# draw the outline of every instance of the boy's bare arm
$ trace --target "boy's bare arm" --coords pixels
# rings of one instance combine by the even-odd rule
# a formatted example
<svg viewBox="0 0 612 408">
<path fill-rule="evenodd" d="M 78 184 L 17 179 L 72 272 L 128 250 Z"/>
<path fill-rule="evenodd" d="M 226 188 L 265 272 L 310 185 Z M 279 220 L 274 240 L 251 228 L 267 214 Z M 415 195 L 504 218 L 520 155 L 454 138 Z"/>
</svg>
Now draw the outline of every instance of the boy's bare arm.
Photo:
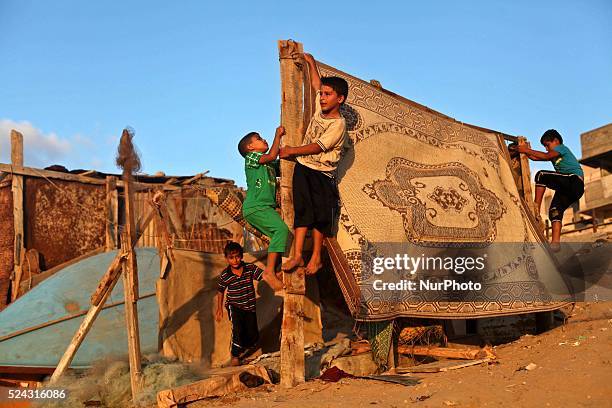
<svg viewBox="0 0 612 408">
<path fill-rule="evenodd" d="M 323 151 L 320 145 L 316 143 L 311 143 L 311 144 L 300 146 L 295 147 L 287 146 L 280 149 L 280 157 L 283 159 L 289 158 L 293 156 L 297 156 L 310 155 L 321 153 Z"/>
<path fill-rule="evenodd" d="M 222 292 L 218 292 L 217 295 L 217 305 L 215 317 L 217 321 L 221 320 L 223 316 L 223 303 L 224 293 Z"/>
<path fill-rule="evenodd" d="M 547 152 L 543 152 L 534 150 L 525 145 L 519 145 L 516 149 L 519 153 L 523 153 L 527 155 L 529 159 L 536 161 L 549 161 L 554 159 L 559 156 L 559 153 L 555 151 Z"/>
<path fill-rule="evenodd" d="M 310 81 L 312 88 L 316 91 L 320 90 L 321 86 L 321 81 L 316 64 L 316 62 L 311 54 L 305 53 L 303 54 L 305 62 L 309 65 L 309 71 Z"/>
<path fill-rule="evenodd" d="M 279 126 L 276 130 L 274 140 L 272 146 L 268 152 L 268 153 L 264 154 L 260 157 L 259 162 L 261 164 L 267 163 L 273 161 L 278 157 L 280 146 L 281 137 L 285 134 L 285 130 L 283 126 Z"/>
</svg>

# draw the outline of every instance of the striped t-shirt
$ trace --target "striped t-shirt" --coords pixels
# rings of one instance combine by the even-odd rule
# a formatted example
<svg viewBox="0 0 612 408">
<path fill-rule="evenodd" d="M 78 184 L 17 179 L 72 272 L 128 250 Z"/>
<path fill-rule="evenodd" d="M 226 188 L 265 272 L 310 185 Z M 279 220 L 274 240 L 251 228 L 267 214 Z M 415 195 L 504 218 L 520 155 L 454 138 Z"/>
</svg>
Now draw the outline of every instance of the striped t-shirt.
<svg viewBox="0 0 612 408">
<path fill-rule="evenodd" d="M 253 280 L 261 280 L 263 275 L 263 270 L 255 265 L 248 263 L 243 263 L 243 271 L 241 276 L 235 275 L 229 266 L 221 272 L 218 283 L 218 292 L 224 293 L 227 289 L 225 307 L 231 305 L 247 311 L 255 311 L 256 307 L 256 301 Z"/>
</svg>

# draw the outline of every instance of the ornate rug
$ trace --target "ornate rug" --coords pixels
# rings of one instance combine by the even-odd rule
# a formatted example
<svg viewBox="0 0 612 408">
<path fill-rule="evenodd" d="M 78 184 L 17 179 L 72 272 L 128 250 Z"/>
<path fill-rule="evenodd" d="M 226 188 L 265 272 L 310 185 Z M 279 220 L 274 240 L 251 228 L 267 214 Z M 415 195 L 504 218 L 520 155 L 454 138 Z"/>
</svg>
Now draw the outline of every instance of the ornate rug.
<svg viewBox="0 0 612 408">
<path fill-rule="evenodd" d="M 568 289 L 552 258 L 542 244 L 544 240 L 526 206 L 521 200 L 514 180 L 507 149 L 502 134 L 462 123 L 383 89 L 377 83 L 371 84 L 324 64 L 318 63 L 322 76 L 340 76 L 349 82 L 349 96 L 341 112 L 346 119 L 349 136 L 338 173 L 341 206 L 336 239 L 327 243 L 337 277 L 349 307 L 356 318 L 363 321 L 385 320 L 400 317 L 473 318 L 552 310 L 562 306 L 559 294 L 567 294 Z M 401 290 L 387 291 L 376 290 L 373 286 L 376 279 L 393 280 L 397 271 L 385 271 L 383 275 L 373 273 L 374 258 L 394 257 L 398 251 L 411 257 L 459 256 L 466 253 L 485 254 L 486 268 L 476 277 L 483 289 L 456 294 Z M 314 100 L 305 102 L 305 112 L 313 112 Z"/>
</svg>

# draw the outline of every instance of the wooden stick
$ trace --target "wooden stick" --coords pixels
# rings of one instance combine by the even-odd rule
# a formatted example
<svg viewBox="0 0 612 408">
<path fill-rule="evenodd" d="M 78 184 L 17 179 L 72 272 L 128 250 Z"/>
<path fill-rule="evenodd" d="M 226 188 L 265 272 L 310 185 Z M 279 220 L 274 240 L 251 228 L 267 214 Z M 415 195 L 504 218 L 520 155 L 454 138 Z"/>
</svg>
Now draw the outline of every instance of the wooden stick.
<svg viewBox="0 0 612 408">
<path fill-rule="evenodd" d="M 123 276 L 125 303 L 125 312 L 128 340 L 128 353 L 130 368 L 130 375 L 132 395 L 134 400 L 140 392 L 143 386 L 143 376 L 142 372 L 137 303 L 138 292 L 139 294 L 137 258 L 134 249 L 137 240 L 137 234 L 135 220 L 134 193 L 131 181 L 131 174 L 125 171 L 123 176 L 125 197 L 125 233 L 122 240 L 122 247 L 127 253 L 127 259 L 123 266 Z"/>
<path fill-rule="evenodd" d="M 481 358 L 495 358 L 495 354 L 488 348 L 477 349 L 457 348 L 450 348 L 431 346 L 422 346 L 398 345 L 398 353 L 406 355 L 416 355 L 436 357 L 446 358 L 463 359 L 471 360 Z"/>
<path fill-rule="evenodd" d="M 27 167 L 19 165 L 0 163 L 0 171 L 5 172 L 9 174 L 60 180 L 78 182 L 97 185 L 106 185 L 106 180 L 81 175 Z M 182 187 L 169 184 L 159 183 L 131 182 L 135 190 L 149 190 L 155 188 L 161 188 L 165 190 L 173 191 L 182 189 Z M 117 187 L 124 187 L 124 182 L 121 180 L 117 180 Z"/>
<path fill-rule="evenodd" d="M 25 237 L 24 236 L 24 208 L 23 204 L 24 194 L 24 183 L 23 176 L 13 175 L 12 180 L 13 210 L 14 230 L 14 276 L 11 294 L 11 301 L 14 301 L 17 297 L 23 269 L 22 262 L 23 258 Z M 11 161 L 13 166 L 23 166 L 23 135 L 15 130 L 11 130 Z"/>
<path fill-rule="evenodd" d="M 16 337 L 50 326 L 54 325 L 61 322 L 74 319 L 89 314 L 89 309 L 74 313 L 36 325 L 25 328 L 0 337 L 0 343 L 12 338 Z M 115 307 L 124 304 L 124 300 L 102 305 L 100 310 L 103 310 Z M 145 299 L 151 297 L 156 296 L 156 292 L 145 294 L 139 297 L 139 300 Z"/>
<path fill-rule="evenodd" d="M 534 200 L 533 192 L 531 186 L 531 179 L 529 161 L 528 157 L 522 153 L 520 155 L 520 167 L 523 189 L 523 197 L 529 208 L 536 217 L 540 214 L 536 214 L 536 210 Z M 519 136 L 517 141 L 519 146 L 527 144 L 527 140 L 525 137 Z M 540 225 L 539 228 L 543 228 Z"/>
<path fill-rule="evenodd" d="M 110 251 L 116 249 L 118 246 L 118 192 L 116 188 L 116 177 L 112 176 L 108 176 L 106 179 L 106 215 L 107 213 L 106 222 L 106 251 Z"/>
<path fill-rule="evenodd" d="M 283 318 L 281 330 L 281 351 L 280 382 L 283 387 L 293 387 L 305 381 L 303 316 L 305 285 L 304 268 L 298 268 L 292 273 L 284 273 L 285 292 L 283 310 Z M 285 128 L 284 144 L 293 146 L 300 145 L 303 139 L 304 130 L 303 107 L 303 90 L 304 84 L 303 75 L 300 68 L 296 63 L 296 57 L 303 52 L 302 45 L 289 40 L 278 42 L 281 76 L 281 123 Z M 293 219 L 294 213 L 292 193 L 292 179 L 294 163 L 286 160 L 281 160 L 281 206 L 283 217 L 289 228 L 293 228 Z"/>
<path fill-rule="evenodd" d="M 91 297 L 91 306 L 98 306 L 101 302 L 114 287 L 122 270 L 123 264 L 127 257 L 128 256 L 124 253 L 119 252 L 113 260 L 107 271 L 99 283 L 94 293 Z"/>
</svg>

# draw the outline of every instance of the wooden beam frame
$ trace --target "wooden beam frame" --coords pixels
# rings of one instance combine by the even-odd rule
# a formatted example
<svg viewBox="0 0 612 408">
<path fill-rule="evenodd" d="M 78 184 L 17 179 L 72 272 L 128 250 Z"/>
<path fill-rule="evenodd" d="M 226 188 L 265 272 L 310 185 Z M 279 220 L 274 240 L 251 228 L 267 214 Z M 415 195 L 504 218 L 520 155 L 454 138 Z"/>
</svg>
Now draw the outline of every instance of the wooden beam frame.
<svg viewBox="0 0 612 408">
<path fill-rule="evenodd" d="M 126 252 L 120 251 L 113 260 L 98 285 L 91 297 L 91 305 L 85 317 L 59 362 L 49 382 L 53 383 L 57 381 L 63 374 L 67 370 L 75 355 L 98 315 L 102 310 L 110 306 L 105 306 L 105 303 L 119 279 L 123 265 L 127 256 Z M 137 232 L 136 239 L 134 243 L 137 242 L 141 235 L 153 218 L 151 213 L 143 223 L 143 228 Z M 125 298 L 124 301 L 120 304 L 125 304 Z"/>
<path fill-rule="evenodd" d="M 112 251 L 118 247 L 118 225 L 119 221 L 118 216 L 118 192 L 116 187 L 117 181 L 116 177 L 112 176 L 108 176 L 106 180 L 106 236 L 105 245 L 106 251 Z"/>
<path fill-rule="evenodd" d="M 305 284 L 304 268 L 297 268 L 293 273 L 284 273 L 285 292 L 284 297 L 280 352 L 281 356 L 280 372 L 281 386 L 288 388 L 305 382 L 304 339 L 303 327 Z M 294 146 L 302 143 L 304 132 L 304 116 L 303 112 L 304 100 L 304 77 L 301 64 L 297 64 L 299 56 L 303 51 L 302 45 L 291 40 L 278 42 L 281 77 L 281 123 L 287 131 L 282 143 Z M 286 160 L 281 160 L 281 208 L 284 221 L 292 230 L 294 214 L 292 187 L 292 181 L 294 162 Z"/>
<path fill-rule="evenodd" d="M 13 175 L 12 180 L 13 211 L 14 231 L 14 270 L 11 294 L 11 301 L 14 301 L 17 297 L 23 270 L 22 265 L 23 255 L 25 251 L 25 236 L 24 232 L 25 228 L 24 221 L 24 180 L 22 175 Z M 11 130 L 11 161 L 13 166 L 23 166 L 23 135 L 15 130 Z"/>
<path fill-rule="evenodd" d="M 535 213 L 534 199 L 533 192 L 531 186 L 531 176 L 530 172 L 529 159 L 525 154 L 521 153 L 520 156 L 520 161 L 521 175 L 523 187 L 523 193 L 524 199 L 528 204 L 530 209 L 534 215 L 539 215 Z M 518 146 L 527 145 L 527 138 L 520 136 L 518 138 Z"/>
<path fill-rule="evenodd" d="M 126 169 L 123 175 L 125 199 L 125 227 L 121 245 L 127 256 L 126 262 L 123 263 L 123 280 L 125 303 L 125 313 L 128 342 L 128 352 L 130 371 L 131 389 L 134 401 L 143 388 L 143 375 L 141 361 L 141 356 L 137 302 L 139 292 L 137 259 L 134 247 L 138 241 L 135 218 L 134 193 L 134 189 L 132 183 L 132 176 Z"/>
<path fill-rule="evenodd" d="M 77 182 L 98 185 L 106 185 L 106 180 L 81 175 L 27 167 L 19 165 L 0 163 L 0 172 L 4 172 L 9 174 L 16 175 L 43 178 Z M 136 182 L 132 181 L 133 187 L 137 190 L 160 188 L 173 191 L 175 190 L 179 190 L 184 187 L 160 183 L 150 183 Z M 124 188 L 124 182 L 121 180 L 117 180 L 116 186 L 119 187 Z"/>
</svg>

